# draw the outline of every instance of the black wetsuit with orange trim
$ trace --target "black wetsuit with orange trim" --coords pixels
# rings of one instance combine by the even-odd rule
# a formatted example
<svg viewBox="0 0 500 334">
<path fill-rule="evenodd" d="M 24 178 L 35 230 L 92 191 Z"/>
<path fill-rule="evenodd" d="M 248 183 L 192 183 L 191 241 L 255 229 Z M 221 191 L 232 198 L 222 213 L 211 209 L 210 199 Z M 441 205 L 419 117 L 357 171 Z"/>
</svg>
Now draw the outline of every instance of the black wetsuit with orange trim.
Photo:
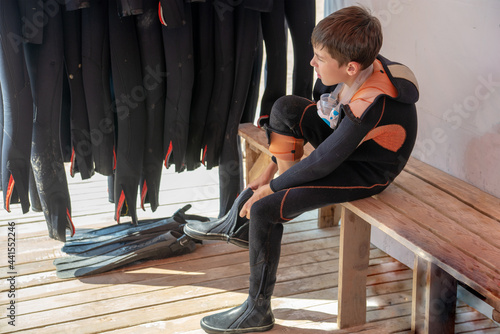
<svg viewBox="0 0 500 334">
<path fill-rule="evenodd" d="M 281 224 L 294 218 L 304 212 L 332 204 L 364 198 L 378 193 L 385 189 L 404 167 L 413 149 L 417 132 L 417 119 L 415 103 L 418 99 L 418 89 L 414 75 L 406 66 L 392 62 L 380 56 L 375 62 L 373 75 L 369 77 L 348 104 L 341 107 L 340 121 L 335 129 L 331 129 L 317 114 L 316 104 L 309 100 L 294 96 L 287 96 L 278 100 L 273 107 L 268 130 L 301 139 L 312 144 L 316 148 L 310 155 L 273 180 L 270 185 L 274 193 L 254 203 L 251 209 L 250 236 L 250 250 L 252 254 L 253 240 L 273 240 L 264 251 L 268 252 L 267 257 L 274 264 L 279 261 L 280 245 L 276 240 L 280 240 L 282 231 Z"/>
</svg>

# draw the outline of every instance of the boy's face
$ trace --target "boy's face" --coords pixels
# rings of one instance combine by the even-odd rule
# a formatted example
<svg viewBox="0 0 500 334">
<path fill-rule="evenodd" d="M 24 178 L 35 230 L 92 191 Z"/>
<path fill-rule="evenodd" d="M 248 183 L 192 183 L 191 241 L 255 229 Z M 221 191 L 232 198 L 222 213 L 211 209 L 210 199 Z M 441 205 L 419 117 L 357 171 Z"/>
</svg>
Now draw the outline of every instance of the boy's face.
<svg viewBox="0 0 500 334">
<path fill-rule="evenodd" d="M 337 84 L 341 82 L 345 82 L 349 80 L 349 76 L 347 72 L 347 65 L 339 66 L 339 62 L 330 56 L 326 48 L 325 48 L 320 45 L 316 45 L 318 46 L 313 47 L 314 52 L 314 56 L 310 62 L 311 66 L 313 66 L 319 78 L 325 86 L 331 86 Z"/>
</svg>

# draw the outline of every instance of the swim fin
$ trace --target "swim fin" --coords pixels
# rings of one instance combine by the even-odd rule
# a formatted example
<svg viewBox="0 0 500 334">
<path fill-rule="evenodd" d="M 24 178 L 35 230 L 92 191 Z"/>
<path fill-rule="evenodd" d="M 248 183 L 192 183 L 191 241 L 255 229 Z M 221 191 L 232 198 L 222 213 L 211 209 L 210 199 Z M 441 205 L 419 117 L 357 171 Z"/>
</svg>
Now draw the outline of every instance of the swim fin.
<svg viewBox="0 0 500 334">
<path fill-rule="evenodd" d="M 253 194 L 253 190 L 250 188 L 246 188 L 237 198 L 226 215 L 216 220 L 208 222 L 197 222 L 195 221 L 187 223 L 184 227 L 184 233 L 195 240 L 223 240 L 240 247 L 248 249 L 249 245 L 248 241 L 249 233 L 249 220 L 245 217 L 240 217 L 239 212 L 243 206 Z"/>
<path fill-rule="evenodd" d="M 118 268 L 137 261 L 149 259 L 158 259 L 186 254 L 193 251 L 196 247 L 195 242 L 185 235 L 175 231 L 170 231 L 159 234 L 147 234 L 148 238 L 144 238 L 129 242 L 114 244 L 106 249 L 108 252 L 103 254 L 80 256 L 76 255 L 71 257 L 71 261 L 61 262 L 56 263 L 57 275 L 60 278 L 68 278 L 85 276 L 98 274 Z"/>
<path fill-rule="evenodd" d="M 56 267 L 58 277 L 63 278 L 79 277 L 101 273 L 141 260 L 162 258 L 180 255 L 191 252 L 195 249 L 195 241 L 183 234 L 183 227 L 190 220 L 207 221 L 211 219 L 202 216 L 186 214 L 186 211 L 190 209 L 192 205 L 186 205 L 167 218 L 143 220 L 139 221 L 138 225 L 128 224 L 115 225 L 83 233 L 78 233 L 67 241 L 62 249 L 68 256 L 56 259 L 53 262 Z"/>
</svg>

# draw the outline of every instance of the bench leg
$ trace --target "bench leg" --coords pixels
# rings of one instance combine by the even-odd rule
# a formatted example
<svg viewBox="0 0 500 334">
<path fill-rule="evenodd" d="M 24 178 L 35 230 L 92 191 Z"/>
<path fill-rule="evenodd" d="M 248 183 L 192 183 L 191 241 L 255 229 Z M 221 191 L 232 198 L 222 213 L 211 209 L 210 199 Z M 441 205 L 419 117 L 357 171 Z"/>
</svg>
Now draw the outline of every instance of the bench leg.
<svg viewBox="0 0 500 334">
<path fill-rule="evenodd" d="M 341 216 L 341 206 L 337 204 L 333 204 L 335 205 L 332 205 L 320 208 L 319 211 L 318 228 L 323 228 L 327 227 L 338 226 Z"/>
<path fill-rule="evenodd" d="M 370 235 L 371 225 L 350 211 L 342 207 L 342 218 L 340 242 L 339 267 L 338 302 L 338 314 L 337 323 L 339 328 L 345 328 L 363 324 L 366 322 L 366 284 L 370 245 Z"/>
<path fill-rule="evenodd" d="M 413 271 L 412 321 L 411 328 L 414 333 L 419 333 L 431 334 L 435 333 L 443 334 L 454 333 L 455 323 L 457 284 L 456 280 L 450 275 L 436 265 L 421 258 L 416 255 Z"/>
</svg>

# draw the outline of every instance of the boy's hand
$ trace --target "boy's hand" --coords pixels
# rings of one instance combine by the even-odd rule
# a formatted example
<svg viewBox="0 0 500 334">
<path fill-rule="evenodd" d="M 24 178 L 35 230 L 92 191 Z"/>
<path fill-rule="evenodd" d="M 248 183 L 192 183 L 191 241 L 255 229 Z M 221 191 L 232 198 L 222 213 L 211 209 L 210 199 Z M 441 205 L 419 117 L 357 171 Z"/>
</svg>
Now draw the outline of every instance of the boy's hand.
<svg viewBox="0 0 500 334">
<path fill-rule="evenodd" d="M 270 182 L 274 177 L 278 169 L 277 165 L 271 161 L 262 174 L 253 181 L 248 184 L 248 187 L 252 189 L 254 191 L 263 186 L 270 183 Z"/>
<path fill-rule="evenodd" d="M 247 219 L 250 219 L 250 211 L 253 204 L 254 203 L 264 197 L 273 193 L 273 192 L 268 184 L 265 185 L 260 187 L 256 190 L 254 190 L 254 194 L 248 200 L 244 205 L 240 211 L 239 216 L 241 217 L 245 217 L 245 215 Z"/>
</svg>

